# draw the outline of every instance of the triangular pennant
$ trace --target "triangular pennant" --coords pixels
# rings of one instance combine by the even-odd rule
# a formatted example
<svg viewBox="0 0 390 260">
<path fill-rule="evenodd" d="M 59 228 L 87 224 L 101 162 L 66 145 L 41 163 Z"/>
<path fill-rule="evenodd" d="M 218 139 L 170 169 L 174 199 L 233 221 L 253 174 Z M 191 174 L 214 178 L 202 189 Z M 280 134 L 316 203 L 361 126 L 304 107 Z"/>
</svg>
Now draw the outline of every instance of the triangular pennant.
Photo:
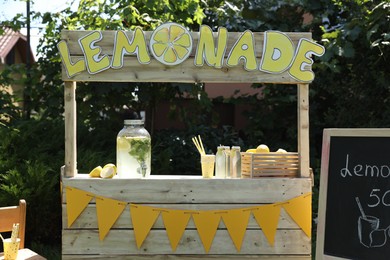
<svg viewBox="0 0 390 260">
<path fill-rule="evenodd" d="M 135 238 L 138 249 L 139 249 L 144 241 L 159 215 L 160 211 L 152 207 L 133 204 L 132 203 L 130 207 L 130 211 L 134 232 Z"/>
<path fill-rule="evenodd" d="M 221 213 L 222 218 L 224 222 L 230 236 L 238 252 L 240 251 L 248 223 L 250 214 L 250 210 L 246 209 L 231 209 Z"/>
<path fill-rule="evenodd" d="M 99 232 L 99 236 L 100 240 L 103 240 L 120 215 L 121 215 L 127 204 L 126 202 L 116 200 L 108 198 L 96 196 L 96 209 L 98 224 Z"/>
<path fill-rule="evenodd" d="M 175 251 L 178 244 L 184 232 L 189 220 L 191 216 L 190 212 L 189 211 L 179 210 L 163 209 L 161 213 L 168 237 L 173 251 Z"/>
<path fill-rule="evenodd" d="M 67 208 L 68 228 L 69 228 L 79 216 L 87 206 L 94 196 L 91 194 L 87 192 L 71 187 L 66 187 L 66 196 Z"/>
<path fill-rule="evenodd" d="M 252 214 L 253 214 L 256 220 L 256 221 L 262 230 L 270 245 L 273 246 L 274 244 L 275 236 L 279 220 L 281 206 L 276 204 L 271 204 L 269 205 L 264 205 L 252 210 Z"/>
<path fill-rule="evenodd" d="M 289 215 L 297 224 L 304 232 L 310 239 L 311 237 L 311 216 L 312 218 L 311 212 L 312 214 L 311 205 L 311 193 L 309 193 L 290 200 L 285 203 L 282 204 L 282 207 L 286 210 Z"/>
<path fill-rule="evenodd" d="M 205 250 L 207 254 L 208 253 L 220 222 L 220 218 L 221 218 L 220 214 L 216 214 L 216 211 L 208 210 L 206 211 L 197 211 L 193 212 L 192 216 L 199 235 Z"/>
</svg>

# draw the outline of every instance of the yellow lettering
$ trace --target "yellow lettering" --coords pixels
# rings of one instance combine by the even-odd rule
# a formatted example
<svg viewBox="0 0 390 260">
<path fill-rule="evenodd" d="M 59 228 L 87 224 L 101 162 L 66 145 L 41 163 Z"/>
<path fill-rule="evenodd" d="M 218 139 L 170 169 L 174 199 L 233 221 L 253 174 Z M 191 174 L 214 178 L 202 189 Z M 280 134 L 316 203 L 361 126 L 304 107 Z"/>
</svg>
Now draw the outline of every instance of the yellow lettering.
<svg viewBox="0 0 390 260">
<path fill-rule="evenodd" d="M 281 73 L 290 67 L 292 61 L 294 56 L 294 48 L 293 44 L 291 40 L 288 36 L 283 33 L 275 31 L 268 31 L 264 33 L 264 37 L 263 56 L 260 63 L 259 70 L 270 73 Z"/>
<path fill-rule="evenodd" d="M 311 82 L 314 78 L 314 74 L 311 69 L 311 64 L 313 64 L 313 60 L 310 58 L 312 54 L 318 56 L 322 56 L 325 51 L 324 47 L 316 43 L 303 38 L 299 42 L 294 60 L 288 73 L 293 77 L 301 81 L 306 82 Z"/>
<path fill-rule="evenodd" d="M 101 52 L 101 48 L 94 45 L 94 44 L 102 39 L 102 35 L 100 31 L 95 31 L 79 39 L 79 44 L 85 57 L 88 72 L 91 74 L 95 74 L 105 70 L 110 67 L 110 61 L 107 54 L 100 57 L 99 56 Z"/>
<path fill-rule="evenodd" d="M 115 37 L 113 56 L 111 67 L 115 69 L 121 68 L 123 65 L 123 58 L 125 54 L 136 54 L 138 59 L 139 63 L 146 64 L 150 63 L 151 59 L 148 52 L 145 37 L 143 32 L 138 26 L 134 32 L 131 43 L 124 31 L 117 31 Z"/>
<path fill-rule="evenodd" d="M 256 70 L 257 66 L 256 61 L 254 45 L 254 40 L 253 33 L 247 29 L 240 37 L 235 44 L 231 50 L 229 54 L 226 62 L 228 66 L 237 66 L 241 58 L 242 59 L 244 60 L 244 68 L 249 71 L 252 70 Z"/>
<path fill-rule="evenodd" d="M 213 33 L 210 27 L 206 25 L 202 25 L 200 29 L 200 35 L 195 57 L 194 62 L 195 66 L 203 66 L 205 60 L 208 66 L 218 68 L 222 68 L 224 55 L 226 50 L 227 38 L 227 32 L 226 28 L 219 27 L 218 32 L 218 38 L 217 47 L 215 47 L 214 36 L 213 38 Z"/>
<path fill-rule="evenodd" d="M 84 59 L 80 59 L 78 60 L 74 63 L 72 63 L 68 47 L 65 41 L 61 40 L 57 45 L 64 67 L 65 67 L 68 78 L 70 78 L 81 72 L 85 70 L 85 63 Z"/>
</svg>

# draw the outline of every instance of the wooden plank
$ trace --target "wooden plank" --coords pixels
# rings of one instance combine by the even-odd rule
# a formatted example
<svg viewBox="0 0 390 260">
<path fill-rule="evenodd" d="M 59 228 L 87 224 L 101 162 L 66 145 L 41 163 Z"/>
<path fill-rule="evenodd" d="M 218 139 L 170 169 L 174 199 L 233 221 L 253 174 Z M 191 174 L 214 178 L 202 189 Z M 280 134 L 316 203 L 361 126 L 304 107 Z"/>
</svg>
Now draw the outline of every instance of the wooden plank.
<svg viewBox="0 0 390 260">
<path fill-rule="evenodd" d="M 270 83 L 293 84 L 300 82 L 290 76 L 287 71 L 280 74 L 272 74 L 263 72 L 258 70 L 254 71 L 245 71 L 242 66 L 232 67 L 225 67 L 221 69 L 216 69 L 205 65 L 201 67 L 194 66 L 193 58 L 190 58 L 178 65 L 174 66 L 166 66 L 153 59 L 150 64 L 145 65 L 141 65 L 135 57 L 125 57 L 122 69 L 109 69 L 96 74 L 89 74 L 86 70 L 69 79 L 63 66 L 62 69 L 62 79 L 65 81 L 85 81 L 108 82 L 173 82 L 200 83 L 204 82 L 209 83 L 215 82 L 220 83 Z M 77 60 L 81 56 L 72 56 L 72 60 Z"/>
<path fill-rule="evenodd" d="M 299 172 L 301 177 L 310 177 L 310 168 L 309 137 L 309 84 L 298 84 L 298 150 L 300 157 L 299 164 L 300 162 L 300 168 Z"/>
<path fill-rule="evenodd" d="M 73 177 L 77 172 L 77 155 L 76 132 L 76 100 L 75 96 L 76 86 L 76 82 L 72 81 L 71 82 L 67 81 L 69 82 L 65 82 L 64 93 L 64 99 L 65 121 L 65 167 L 64 172 L 65 176 L 69 177 Z"/>
<path fill-rule="evenodd" d="M 110 179 L 90 178 L 85 174 L 81 174 L 74 178 L 62 178 L 63 187 L 69 186 L 102 196 L 127 202 L 140 203 L 196 203 L 214 203 L 218 204 L 223 203 L 241 203 L 245 204 L 250 203 L 254 204 L 271 203 L 288 200 L 311 191 L 311 178 L 276 178 L 248 179 L 203 179 L 200 177 L 188 177 L 181 179 L 177 176 L 156 176 L 146 179 Z M 65 202 L 66 197 L 65 195 L 66 189 L 64 187 L 63 202 Z"/>
<path fill-rule="evenodd" d="M 78 42 L 79 39 L 83 37 L 92 32 L 93 31 L 71 31 L 63 30 L 61 33 L 61 39 L 66 41 L 71 55 L 82 55 L 82 51 Z M 96 45 L 100 47 L 103 55 L 112 55 L 113 51 L 114 41 L 116 31 L 106 30 L 101 32 L 103 37 L 101 41 L 97 42 Z M 312 39 L 312 34 L 309 32 L 284 32 L 291 40 L 296 47 L 301 38 Z M 253 32 L 254 39 L 255 43 L 255 51 L 258 57 L 261 57 L 261 53 L 263 52 L 264 32 Z M 228 38 L 225 55 L 226 57 L 230 51 L 232 47 L 243 32 L 228 32 Z M 199 32 L 190 32 L 193 40 L 193 48 L 190 56 L 194 56 L 196 52 L 197 44 L 199 40 Z M 149 47 L 149 40 L 152 33 L 151 31 L 145 31 L 144 33 L 146 41 Z M 126 31 L 126 34 L 130 40 L 130 42 L 133 37 L 133 31 Z M 214 33 L 214 37 L 218 37 L 216 33 Z"/>
<path fill-rule="evenodd" d="M 282 171 L 280 170 L 264 169 L 258 170 L 254 169 L 253 173 L 252 171 L 252 176 L 255 177 L 285 177 L 288 175 L 291 177 L 296 177 L 297 174 L 297 170 L 291 169 L 293 170 L 287 170 L 287 169 Z M 249 175 L 249 172 L 244 172 L 243 175 Z"/>
<path fill-rule="evenodd" d="M 67 220 L 66 205 L 62 204 L 62 217 L 63 229 L 97 229 L 96 208 L 96 204 L 89 204 L 73 224 L 70 228 L 67 228 Z M 189 204 L 152 204 L 147 206 L 175 209 L 202 210 L 232 209 L 237 208 L 242 208 L 254 206 L 259 206 L 259 204 Z M 111 229 L 132 229 L 133 227 L 131 219 L 129 206 L 128 205 Z M 285 211 L 282 207 L 278 225 L 278 229 L 300 229 L 297 225 Z M 254 218 L 253 214 L 251 213 L 247 229 L 259 229 L 259 226 Z M 165 227 L 162 220 L 161 216 L 159 216 L 154 224 L 153 229 L 162 229 Z M 192 217 L 187 225 L 187 229 L 194 229 L 195 227 Z M 227 228 L 221 220 L 219 227 L 221 229 Z"/>
<path fill-rule="evenodd" d="M 297 172 L 299 169 L 299 165 L 297 164 L 276 164 L 278 165 L 272 164 L 253 164 L 253 168 L 251 164 L 244 164 L 241 166 L 242 172 L 243 170 L 246 172 L 250 172 L 251 168 L 253 170 L 259 171 L 264 170 L 271 170 L 276 172 L 280 171 L 280 172 L 288 170 L 293 170 Z"/>
<path fill-rule="evenodd" d="M 296 177 L 296 173 L 294 172 L 279 173 L 277 174 L 273 173 L 269 173 L 265 172 L 266 173 L 253 173 L 252 175 L 245 173 L 246 174 L 242 174 L 242 178 L 267 178 L 271 177 L 275 178 L 284 177 L 289 177 L 291 178 Z"/>
<path fill-rule="evenodd" d="M 296 164 L 292 164 L 284 163 L 286 164 L 281 163 L 265 162 L 253 163 L 253 168 L 256 169 L 272 169 L 276 171 L 280 170 L 281 171 L 285 170 L 283 168 L 287 167 L 292 168 L 296 168 L 293 166 L 299 166 Z M 297 167 L 296 169 L 298 169 Z"/>
<path fill-rule="evenodd" d="M 202 243 L 196 230 L 185 230 L 175 252 L 172 251 L 168 237 L 165 230 L 151 230 L 140 249 L 137 249 L 133 231 L 129 230 L 111 230 L 103 241 L 99 241 L 98 230 L 63 230 L 62 235 L 62 254 L 107 254 L 111 255 L 122 254 L 206 254 L 203 247 Z M 209 252 L 211 254 L 276 254 L 281 255 L 285 254 L 289 255 L 298 254 L 310 254 L 311 250 L 311 246 L 310 239 L 300 230 L 278 230 L 276 233 L 274 246 L 270 246 L 261 230 L 247 230 L 242 245 L 240 253 L 237 251 L 229 235 L 227 230 L 217 230 L 216 234 Z"/>
<path fill-rule="evenodd" d="M 76 255 L 62 255 L 62 260 L 87 259 L 99 259 L 122 260 L 161 260 L 159 259 L 172 260 L 184 259 L 187 260 L 222 260 L 227 259 L 231 260 L 252 259 L 273 260 L 277 259 L 300 260 L 310 260 L 312 259 L 310 255 L 282 255 L 284 256 L 276 255 L 246 255 L 242 254 L 237 256 L 237 255 L 183 255 L 107 255 L 103 254 L 99 255 Z"/>
</svg>

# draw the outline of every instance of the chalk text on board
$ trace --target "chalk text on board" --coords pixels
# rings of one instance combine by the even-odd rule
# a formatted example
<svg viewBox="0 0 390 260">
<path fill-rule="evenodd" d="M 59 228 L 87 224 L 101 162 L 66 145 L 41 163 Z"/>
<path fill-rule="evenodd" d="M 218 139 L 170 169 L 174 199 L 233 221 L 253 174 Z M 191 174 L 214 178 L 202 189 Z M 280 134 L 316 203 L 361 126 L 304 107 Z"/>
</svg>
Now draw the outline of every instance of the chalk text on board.
<svg viewBox="0 0 390 260">
<path fill-rule="evenodd" d="M 379 189 L 372 189 L 372 190 L 369 196 L 372 200 L 372 202 L 368 203 L 368 207 L 376 207 L 380 205 L 380 204 L 387 207 L 388 206 L 390 206 L 390 190 L 384 191 L 386 192 L 381 192 L 381 190 Z"/>
<path fill-rule="evenodd" d="M 382 178 L 386 178 L 390 177 L 390 166 L 388 165 L 378 165 L 372 164 L 374 165 L 366 164 L 358 164 L 350 166 L 349 163 L 349 153 L 348 155 L 347 153 L 345 162 L 345 167 L 340 170 L 340 173 L 342 177 L 354 177 L 352 176 L 361 177 L 369 177 Z"/>
<path fill-rule="evenodd" d="M 251 72 L 260 71 L 273 74 L 278 74 L 288 71 L 291 77 L 303 82 L 311 82 L 314 78 L 314 74 L 311 69 L 313 62 L 310 55 L 321 56 L 325 53 L 324 47 L 310 40 L 304 38 L 300 39 L 296 48 L 287 34 L 277 31 L 266 31 L 264 34 L 263 51 L 260 55 L 255 53 L 255 38 L 252 32 L 248 30 L 242 33 L 235 42 L 225 59 L 228 35 L 226 28 L 220 27 L 215 35 L 209 26 L 201 25 L 199 33 L 199 38 L 194 59 L 194 65 L 199 67 L 206 63 L 209 67 L 222 68 L 224 64 L 229 67 L 243 66 L 245 70 Z M 170 49 L 175 44 L 172 40 L 171 30 L 163 30 L 159 27 L 167 25 L 163 24 L 155 29 L 151 35 L 159 35 L 150 40 L 150 47 L 148 44 L 144 33 L 141 28 L 137 27 L 132 34 L 132 39 L 129 39 L 125 31 L 116 31 L 113 43 L 112 58 L 107 54 L 102 54 L 102 49 L 97 43 L 104 39 L 101 31 L 93 31 L 77 40 L 84 55 L 80 58 L 72 58 L 66 41 L 60 41 L 57 46 L 68 77 L 70 78 L 86 70 L 91 74 L 99 73 L 109 69 L 122 69 L 124 61 L 124 55 L 135 55 L 141 65 L 148 65 L 151 61 L 151 53 L 155 58 L 166 54 L 166 52 L 159 53 L 160 48 L 153 48 L 153 44 L 168 46 L 167 50 L 171 50 L 169 54 L 180 58 L 173 57 L 174 63 L 171 58 L 155 60 L 167 66 L 175 66 L 185 61 L 192 46 L 192 35 L 181 25 L 174 23 L 168 23 L 184 32 L 175 36 L 176 43 L 185 35 L 185 39 L 191 39 L 191 44 L 177 45 L 178 50 Z M 257 57 L 261 57 L 258 62 Z M 188 42 L 182 40 L 179 42 Z"/>
</svg>

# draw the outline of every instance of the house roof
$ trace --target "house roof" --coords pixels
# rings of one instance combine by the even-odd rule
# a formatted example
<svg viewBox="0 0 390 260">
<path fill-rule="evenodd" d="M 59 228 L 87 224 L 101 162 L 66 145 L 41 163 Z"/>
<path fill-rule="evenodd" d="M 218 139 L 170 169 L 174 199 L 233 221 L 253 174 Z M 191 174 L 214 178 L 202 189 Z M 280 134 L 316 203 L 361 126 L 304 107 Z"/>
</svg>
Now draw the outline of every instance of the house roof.
<svg viewBox="0 0 390 260">
<path fill-rule="evenodd" d="M 3 64 L 5 63 L 5 60 L 10 51 L 15 47 L 18 48 L 21 55 L 23 61 L 26 62 L 27 37 L 19 32 L 14 31 L 10 28 L 5 28 L 3 33 L 0 37 L 0 63 Z M 30 59 L 33 63 L 35 60 L 30 47 L 30 55 L 31 55 Z"/>
</svg>

